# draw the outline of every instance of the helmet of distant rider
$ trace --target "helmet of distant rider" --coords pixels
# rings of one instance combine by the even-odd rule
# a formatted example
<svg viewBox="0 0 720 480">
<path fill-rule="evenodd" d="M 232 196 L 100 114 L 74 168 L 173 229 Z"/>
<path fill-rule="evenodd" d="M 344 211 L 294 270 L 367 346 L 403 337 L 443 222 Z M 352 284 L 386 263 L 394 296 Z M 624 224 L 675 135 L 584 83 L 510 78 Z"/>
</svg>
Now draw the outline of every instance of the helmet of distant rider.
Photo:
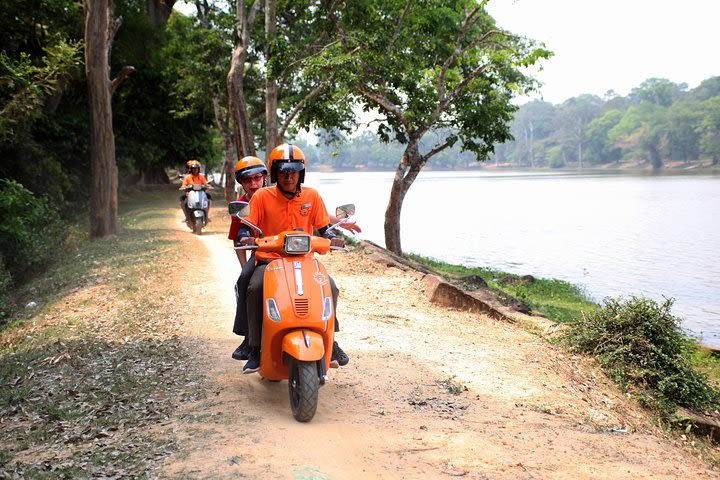
<svg viewBox="0 0 720 480">
<path fill-rule="evenodd" d="M 198 170 L 198 174 L 200 171 L 201 165 L 199 161 L 195 160 L 189 160 L 186 165 L 187 165 L 189 171 L 190 170 L 192 173 L 192 169 L 197 168 Z"/>
<path fill-rule="evenodd" d="M 299 172 L 299 181 L 298 186 L 304 182 L 306 167 L 306 159 L 304 154 L 300 148 L 292 144 L 281 144 L 273 149 L 270 153 L 268 161 L 268 166 L 270 173 L 272 183 L 277 183 L 277 172 L 281 171 L 286 172 Z"/>
<path fill-rule="evenodd" d="M 254 174 L 261 173 L 267 176 L 268 171 L 264 163 L 258 157 L 252 156 L 246 156 L 238 161 L 235 166 L 235 177 L 238 183 L 242 183 L 241 181 L 242 177 L 256 175 Z"/>
</svg>

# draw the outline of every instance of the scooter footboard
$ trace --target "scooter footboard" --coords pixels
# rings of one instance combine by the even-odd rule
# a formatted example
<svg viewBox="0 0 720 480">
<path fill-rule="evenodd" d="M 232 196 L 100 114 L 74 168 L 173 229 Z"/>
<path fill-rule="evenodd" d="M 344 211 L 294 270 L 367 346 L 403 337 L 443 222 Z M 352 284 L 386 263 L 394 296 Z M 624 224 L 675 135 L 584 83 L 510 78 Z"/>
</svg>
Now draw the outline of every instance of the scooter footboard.
<svg viewBox="0 0 720 480">
<path fill-rule="evenodd" d="M 317 332 L 306 330 L 298 330 L 287 333 L 283 338 L 282 345 L 282 350 L 289 355 L 301 361 L 316 361 L 322 359 L 325 355 L 325 347 L 323 341 L 323 337 Z"/>
</svg>

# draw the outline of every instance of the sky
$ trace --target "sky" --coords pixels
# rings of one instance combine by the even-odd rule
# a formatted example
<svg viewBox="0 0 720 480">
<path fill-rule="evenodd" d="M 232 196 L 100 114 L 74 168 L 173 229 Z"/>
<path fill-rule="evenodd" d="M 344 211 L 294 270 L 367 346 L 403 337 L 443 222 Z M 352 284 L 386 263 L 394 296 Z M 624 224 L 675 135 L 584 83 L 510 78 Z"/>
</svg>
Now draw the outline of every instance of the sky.
<svg viewBox="0 0 720 480">
<path fill-rule="evenodd" d="M 720 0 L 491 0 L 486 8 L 500 27 L 544 43 L 556 56 L 544 62 L 544 71 L 530 73 L 543 83 L 541 94 L 532 96 L 558 105 L 570 97 L 588 93 L 602 96 L 610 89 L 623 96 L 649 78 L 664 78 L 678 84 L 685 83 L 692 89 L 707 78 L 720 75 Z"/>
</svg>

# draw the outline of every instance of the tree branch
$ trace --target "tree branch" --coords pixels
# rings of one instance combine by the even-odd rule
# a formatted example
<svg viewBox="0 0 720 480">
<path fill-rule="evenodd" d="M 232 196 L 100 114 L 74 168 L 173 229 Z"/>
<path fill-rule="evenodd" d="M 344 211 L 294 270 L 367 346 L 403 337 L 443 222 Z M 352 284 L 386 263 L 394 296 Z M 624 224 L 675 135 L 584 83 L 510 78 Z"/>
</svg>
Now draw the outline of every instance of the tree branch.
<svg viewBox="0 0 720 480">
<path fill-rule="evenodd" d="M 406 17 L 410 10 L 413 0 L 407 0 L 405 8 L 402 14 L 398 19 L 396 23 L 395 30 L 390 40 L 386 49 L 385 56 L 389 57 L 393 46 L 400 34 L 402 25 Z"/>
<path fill-rule="evenodd" d="M 409 125 L 402 111 L 389 99 L 384 95 L 372 91 L 367 86 L 361 85 L 358 89 L 362 95 L 375 102 L 386 110 L 390 114 L 395 117 L 398 121 L 402 123 L 406 130 L 409 130 Z"/>
<path fill-rule="evenodd" d="M 110 91 L 110 95 L 113 95 L 117 88 L 123 81 L 127 76 L 135 71 L 135 67 L 129 66 L 124 66 L 121 71 L 115 79 L 111 81 Z"/>
<path fill-rule="evenodd" d="M 278 136 L 278 143 L 282 143 L 282 140 L 290 124 L 295 117 L 301 110 L 307 102 L 316 96 L 331 83 L 334 77 L 334 73 L 328 80 L 317 86 L 312 90 L 299 102 L 288 116 L 279 131 Z"/>
<path fill-rule="evenodd" d="M 340 25 L 339 19 L 337 18 L 336 11 L 339 0 L 333 0 L 328 7 L 328 16 L 332 21 L 336 31 L 346 52 L 350 50 L 348 39 L 346 34 Z"/>
<path fill-rule="evenodd" d="M 430 158 L 435 155 L 446 149 L 450 146 L 449 142 L 446 141 L 445 143 L 438 146 L 433 149 L 421 157 L 421 165 L 425 165 Z"/>
</svg>

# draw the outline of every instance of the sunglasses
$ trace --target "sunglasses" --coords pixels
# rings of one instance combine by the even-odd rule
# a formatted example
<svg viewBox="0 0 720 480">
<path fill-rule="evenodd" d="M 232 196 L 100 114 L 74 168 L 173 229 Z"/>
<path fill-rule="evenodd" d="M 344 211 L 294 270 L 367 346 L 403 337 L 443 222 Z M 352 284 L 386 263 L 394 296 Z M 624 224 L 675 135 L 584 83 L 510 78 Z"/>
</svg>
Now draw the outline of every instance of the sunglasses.
<svg viewBox="0 0 720 480">
<path fill-rule="evenodd" d="M 245 176 L 241 178 L 241 182 L 244 183 L 254 183 L 259 180 L 262 181 L 265 177 L 267 175 L 261 174 L 258 174 L 250 176 Z"/>
</svg>

